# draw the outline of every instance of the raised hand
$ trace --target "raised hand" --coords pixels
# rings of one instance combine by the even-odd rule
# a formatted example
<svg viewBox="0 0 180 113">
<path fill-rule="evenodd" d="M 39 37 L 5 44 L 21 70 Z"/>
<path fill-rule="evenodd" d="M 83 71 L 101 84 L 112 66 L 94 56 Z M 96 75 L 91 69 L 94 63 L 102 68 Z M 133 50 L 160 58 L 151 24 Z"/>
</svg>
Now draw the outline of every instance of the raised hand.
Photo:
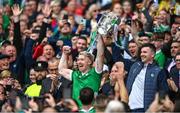
<svg viewBox="0 0 180 113">
<path fill-rule="evenodd" d="M 167 82 L 170 89 L 171 90 L 175 92 L 179 91 L 178 90 L 178 88 L 175 83 L 172 79 L 172 78 L 168 79 L 167 78 Z"/>
<path fill-rule="evenodd" d="M 0 14 L 3 14 L 3 7 L 0 6 Z"/>
<path fill-rule="evenodd" d="M 163 103 L 163 107 L 164 111 L 171 112 L 173 112 L 174 108 L 175 107 L 173 103 L 170 99 L 168 95 L 166 95 L 164 100 Z"/>
<path fill-rule="evenodd" d="M 50 105 L 48 106 L 55 107 L 56 104 L 54 99 L 52 95 L 50 94 L 45 94 L 46 97 L 48 97 L 44 100 Z"/>
<path fill-rule="evenodd" d="M 48 4 L 45 4 L 44 8 L 42 9 L 42 13 L 43 13 L 45 17 L 49 17 L 51 13 L 51 9 L 52 10 Z"/>
<path fill-rule="evenodd" d="M 157 112 L 161 111 L 161 110 L 163 107 L 164 106 L 159 103 L 159 96 L 158 92 L 155 96 L 155 98 L 153 102 L 151 104 L 146 112 Z"/>
<path fill-rule="evenodd" d="M 34 33 L 33 32 L 30 36 L 31 39 L 33 40 L 37 40 L 39 37 L 39 35 Z"/>
<path fill-rule="evenodd" d="M 85 26 L 83 24 L 79 24 L 79 25 L 76 32 L 78 34 L 83 30 Z"/>
<path fill-rule="evenodd" d="M 63 41 L 59 40 L 58 40 L 56 44 L 58 47 L 62 47 L 63 45 Z"/>
<path fill-rule="evenodd" d="M 32 109 L 26 109 L 25 108 L 24 113 L 32 113 Z"/>
<path fill-rule="evenodd" d="M 46 36 L 42 41 L 41 44 L 45 45 L 46 43 L 47 45 L 48 40 Z"/>
<path fill-rule="evenodd" d="M 67 55 L 71 53 L 71 47 L 69 46 L 63 46 L 63 53 Z"/>
<path fill-rule="evenodd" d="M 13 14 L 13 16 L 19 16 L 21 14 L 22 10 L 23 9 L 20 9 L 19 5 L 15 4 L 16 5 L 13 5 L 12 9 L 11 7 Z"/>
<path fill-rule="evenodd" d="M 38 105 L 34 100 L 35 99 L 31 99 L 28 103 L 30 108 L 34 111 L 38 111 L 39 108 Z"/>
<path fill-rule="evenodd" d="M 126 71 L 124 69 L 124 63 L 122 62 L 116 62 L 115 65 L 117 66 L 118 72 L 116 75 L 116 79 L 119 80 L 124 80 L 126 73 Z"/>
</svg>

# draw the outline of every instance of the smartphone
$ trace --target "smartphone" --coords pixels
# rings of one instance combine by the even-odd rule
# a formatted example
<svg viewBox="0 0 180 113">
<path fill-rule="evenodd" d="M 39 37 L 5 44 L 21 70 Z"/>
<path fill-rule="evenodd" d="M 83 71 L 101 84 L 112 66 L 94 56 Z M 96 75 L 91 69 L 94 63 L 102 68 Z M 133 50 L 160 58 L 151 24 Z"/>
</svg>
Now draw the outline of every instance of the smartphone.
<svg viewBox="0 0 180 113">
<path fill-rule="evenodd" d="M 63 93 L 63 98 L 66 99 L 70 99 L 71 97 L 71 91 L 72 93 L 71 88 L 64 88 Z"/>
<path fill-rule="evenodd" d="M 81 20 L 80 24 L 84 25 L 85 28 L 86 26 L 86 19 L 81 19 Z"/>
</svg>

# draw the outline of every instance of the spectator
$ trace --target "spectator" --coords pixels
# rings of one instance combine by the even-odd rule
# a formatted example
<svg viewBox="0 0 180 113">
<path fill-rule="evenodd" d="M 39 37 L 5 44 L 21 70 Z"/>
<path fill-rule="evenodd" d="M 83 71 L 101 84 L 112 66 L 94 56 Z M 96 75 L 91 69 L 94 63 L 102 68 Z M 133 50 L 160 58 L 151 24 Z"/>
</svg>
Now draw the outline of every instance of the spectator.
<svg viewBox="0 0 180 113">
<path fill-rule="evenodd" d="M 121 62 L 116 62 L 113 66 L 111 70 L 110 77 L 110 81 L 104 84 L 101 89 L 103 94 L 107 95 L 108 96 L 114 96 L 114 98 L 119 99 L 124 102 L 127 103 L 128 103 L 128 96 L 124 81 L 125 77 L 125 75 L 124 64 Z"/>
<path fill-rule="evenodd" d="M 163 95 L 157 93 L 155 96 L 155 99 L 154 100 L 147 111 L 148 112 L 162 112 L 166 111 L 171 112 L 174 110 L 174 105 L 171 100 L 170 100 L 168 95 L 167 94 L 163 94 Z"/>
<path fill-rule="evenodd" d="M 42 84 L 43 78 L 44 80 L 47 74 L 47 70 L 48 64 L 47 63 L 42 61 L 40 61 L 36 62 L 36 63 L 33 68 L 34 68 L 35 72 L 36 80 L 36 82 L 28 87 L 27 88 L 25 92 L 25 94 L 31 97 L 36 97 L 40 96 L 40 92 L 42 87 Z"/>
<path fill-rule="evenodd" d="M 156 92 L 160 90 L 167 91 L 168 91 L 168 89 L 165 72 L 162 70 L 153 62 L 155 53 L 155 49 L 154 45 L 150 44 L 146 44 L 141 47 L 141 61 L 138 61 L 133 64 L 129 72 L 127 82 L 127 88 L 129 96 L 129 103 L 128 103 L 132 112 L 139 111 L 137 112 L 141 112 L 146 111 L 150 104 L 152 102 Z"/>
<path fill-rule="evenodd" d="M 179 76 L 180 65 L 179 61 L 180 57 L 180 53 L 177 53 L 176 58 L 175 56 L 175 60 L 176 66 L 172 67 L 170 73 L 170 77 L 171 77 L 168 81 L 168 83 L 170 87 L 170 89 L 174 92 L 178 93 L 180 88 L 179 78 L 178 74 Z"/>
<path fill-rule="evenodd" d="M 49 44 L 47 44 L 43 47 L 43 51 L 42 56 L 43 56 L 48 60 L 49 60 L 54 57 L 55 53 L 53 47 Z"/>
<path fill-rule="evenodd" d="M 113 100 L 109 102 L 105 110 L 105 113 L 119 112 L 125 112 L 125 108 L 122 102 L 121 102 L 117 100 Z"/>
<path fill-rule="evenodd" d="M 124 15 L 123 15 L 126 19 L 131 18 L 132 14 L 132 7 L 131 9 L 132 4 L 131 4 L 130 0 L 125 0 L 123 3 L 123 7 Z"/>
<path fill-rule="evenodd" d="M 74 62 L 75 60 L 75 59 L 78 55 L 79 53 L 86 50 L 87 48 L 87 41 L 86 37 L 80 36 L 79 38 L 78 36 L 76 47 L 76 49 L 72 49 L 72 56 Z"/>
<path fill-rule="evenodd" d="M 5 103 L 6 93 L 5 89 L 4 89 L 3 85 L 0 85 L 0 110 L 1 110 L 4 103 Z"/>
<path fill-rule="evenodd" d="M 150 40 L 151 36 L 150 36 L 146 33 L 145 32 L 141 32 L 140 34 L 139 32 L 139 42 L 141 45 L 145 44 L 150 43 Z"/>
<path fill-rule="evenodd" d="M 50 92 L 53 94 L 54 98 L 56 101 L 56 102 L 60 101 L 63 97 L 63 93 L 64 89 L 70 89 L 71 91 L 71 82 L 63 77 L 64 76 L 59 75 L 58 70 L 59 61 L 58 59 L 54 57 L 53 59 L 52 57 L 52 59 L 48 61 L 48 74 L 47 74 L 45 79 L 42 82 L 41 95 L 43 95 Z"/>
<path fill-rule="evenodd" d="M 88 87 L 84 87 L 86 88 L 82 88 L 80 92 L 80 97 L 79 98 L 82 104 L 82 109 L 80 109 L 80 113 L 87 113 L 87 112 L 91 113 L 95 113 L 95 109 L 92 104 L 94 100 L 94 93 L 92 89 Z"/>
<path fill-rule="evenodd" d="M 48 111 L 61 112 L 76 112 L 83 107 L 79 98 L 81 89 L 88 87 L 93 90 L 95 98 L 95 106 L 93 101 L 88 105 L 83 106 L 87 111 L 91 106 L 95 107 L 97 112 L 103 112 L 110 99 L 120 100 L 113 106 L 122 104 L 122 112 L 129 112 L 128 107 L 129 104 L 132 111 L 171 112 L 174 110 L 174 105 L 172 101 L 175 103 L 175 111 L 177 111 L 179 89 L 178 80 L 179 73 L 178 60 L 180 35 L 179 12 L 179 0 L 116 0 L 64 0 L 60 1 L 56 0 L 0 0 L 0 84 L 0 92 L 6 92 L 0 95 L 0 105 L 2 108 L 1 112 L 44 112 Z M 100 16 L 109 12 L 120 17 L 119 22 L 116 26 L 113 26 L 108 35 L 99 36 L 98 30 L 100 26 L 99 20 L 105 20 Z M 168 90 L 166 80 L 168 83 L 170 91 L 168 93 L 169 97 L 163 94 L 160 90 Z M 93 38 L 97 39 L 92 48 Z M 159 91 L 158 99 L 154 94 Z M 156 48 L 149 46 L 149 43 L 154 45 Z M 42 67 L 40 71 L 35 67 Z M 40 62 L 39 66 L 33 65 Z M 104 98 L 102 94 L 109 96 Z M 61 59 L 60 64 L 57 58 Z M 128 77 L 125 76 L 126 70 Z M 90 53 L 83 51 L 90 51 Z M 43 69 L 44 63 L 46 65 Z M 107 110 L 109 112 L 114 110 Z M 155 64 L 156 61 L 159 65 Z M 165 74 L 164 70 L 167 70 Z"/>
<path fill-rule="evenodd" d="M 137 59 L 138 50 L 138 46 L 135 41 L 134 42 L 133 40 L 129 42 L 128 49 L 132 58 L 133 61 Z"/>
<path fill-rule="evenodd" d="M 169 73 L 171 69 L 174 65 L 175 67 L 175 61 L 174 60 L 175 56 L 180 50 L 180 46 L 178 45 L 180 45 L 179 41 L 173 41 L 171 45 L 171 57 L 173 58 L 168 59 L 165 65 L 165 67 L 168 71 Z"/>
<path fill-rule="evenodd" d="M 117 2 L 118 3 L 114 3 L 112 9 L 113 12 L 117 14 L 117 15 L 121 17 L 123 15 L 123 11 L 122 6 L 121 4 Z"/>
<path fill-rule="evenodd" d="M 163 54 L 161 50 L 163 43 L 164 35 L 162 34 L 154 34 L 154 41 L 153 39 L 152 44 L 154 44 L 156 48 L 156 53 L 154 59 L 162 70 L 163 66 L 164 67 L 166 59 L 165 55 Z"/>
<path fill-rule="evenodd" d="M 10 64 L 9 60 L 9 56 L 8 55 L 0 54 L 0 72 L 2 72 L 4 70 L 8 70 L 9 68 L 9 62 Z"/>
<path fill-rule="evenodd" d="M 90 23 L 91 26 L 91 31 L 95 31 L 97 26 L 97 21 L 96 20 L 97 16 L 99 13 L 100 8 L 97 4 L 93 4 L 89 7 L 88 11 L 85 16 L 86 16 L 87 19 L 91 19 L 90 20 L 91 25 Z"/>
<path fill-rule="evenodd" d="M 36 78 L 35 71 L 36 70 L 32 69 L 30 71 L 30 79 L 31 83 L 29 84 L 32 84 L 36 82 Z"/>
<path fill-rule="evenodd" d="M 60 16 L 61 9 L 60 4 L 60 2 L 58 1 L 51 1 L 51 5 L 50 5 L 52 8 L 52 17 L 56 19 Z"/>
<path fill-rule="evenodd" d="M 96 112 L 101 112 L 105 111 L 105 109 L 108 103 L 108 97 L 102 94 L 98 94 L 100 95 L 96 96 L 94 106 L 96 110 Z"/>
</svg>

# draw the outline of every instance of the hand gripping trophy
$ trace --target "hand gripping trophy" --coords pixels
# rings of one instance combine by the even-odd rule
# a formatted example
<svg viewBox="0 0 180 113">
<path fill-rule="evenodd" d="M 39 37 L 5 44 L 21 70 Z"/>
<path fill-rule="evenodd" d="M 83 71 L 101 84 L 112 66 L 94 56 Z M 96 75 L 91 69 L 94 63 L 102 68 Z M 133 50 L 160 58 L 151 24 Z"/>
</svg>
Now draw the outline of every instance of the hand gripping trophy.
<svg viewBox="0 0 180 113">
<path fill-rule="evenodd" d="M 104 12 L 98 22 L 97 29 L 96 31 L 92 32 L 90 37 L 91 39 L 90 45 L 87 51 L 91 53 L 92 53 L 94 48 L 95 48 L 96 44 L 96 40 L 99 36 L 103 36 L 107 35 L 112 34 L 115 32 L 115 28 L 114 30 L 115 26 L 116 26 L 120 23 L 120 19 L 117 15 L 112 12 Z"/>
</svg>

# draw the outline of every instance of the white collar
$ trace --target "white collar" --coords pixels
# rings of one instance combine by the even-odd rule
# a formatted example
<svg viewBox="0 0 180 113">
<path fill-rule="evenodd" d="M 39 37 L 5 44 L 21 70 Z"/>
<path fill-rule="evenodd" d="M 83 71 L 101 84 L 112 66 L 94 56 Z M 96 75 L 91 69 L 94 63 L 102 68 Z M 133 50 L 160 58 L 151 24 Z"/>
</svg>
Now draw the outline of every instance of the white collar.
<svg viewBox="0 0 180 113">
<path fill-rule="evenodd" d="M 87 110 L 86 110 L 82 108 L 80 111 L 85 112 L 87 112 L 95 108 L 93 106 L 91 107 Z"/>
<path fill-rule="evenodd" d="M 157 54 L 161 52 L 161 48 L 160 50 L 156 51 L 156 55 Z"/>
</svg>

